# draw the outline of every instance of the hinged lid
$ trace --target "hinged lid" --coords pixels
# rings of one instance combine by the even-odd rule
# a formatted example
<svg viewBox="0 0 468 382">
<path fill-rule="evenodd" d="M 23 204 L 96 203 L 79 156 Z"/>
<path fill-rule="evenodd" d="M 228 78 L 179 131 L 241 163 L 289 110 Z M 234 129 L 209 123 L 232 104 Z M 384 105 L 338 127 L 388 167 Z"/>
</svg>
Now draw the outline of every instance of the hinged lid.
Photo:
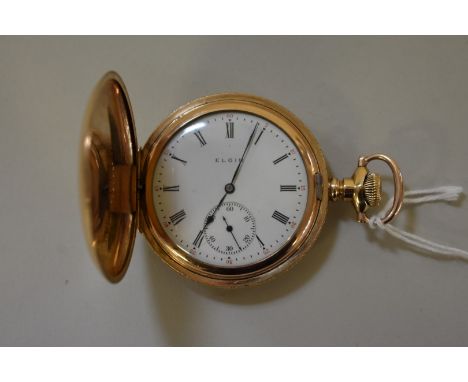
<svg viewBox="0 0 468 382">
<path fill-rule="evenodd" d="M 97 84 L 89 100 L 83 124 L 83 132 L 80 149 L 81 159 L 81 204 L 86 236 L 91 251 L 99 267 L 107 279 L 112 282 L 120 282 L 126 271 L 130 260 L 136 233 L 138 201 L 137 199 L 138 149 L 131 106 L 123 81 L 116 72 L 108 72 Z"/>
</svg>

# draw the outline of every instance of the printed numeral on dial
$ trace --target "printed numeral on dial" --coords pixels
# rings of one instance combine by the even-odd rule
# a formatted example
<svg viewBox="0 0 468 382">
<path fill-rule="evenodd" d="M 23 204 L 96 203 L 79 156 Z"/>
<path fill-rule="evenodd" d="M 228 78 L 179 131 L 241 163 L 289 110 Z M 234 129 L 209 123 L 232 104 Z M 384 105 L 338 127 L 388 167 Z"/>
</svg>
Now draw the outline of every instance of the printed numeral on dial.
<svg viewBox="0 0 468 382">
<path fill-rule="evenodd" d="M 272 216 L 272 217 L 278 221 L 283 224 L 286 224 L 290 218 L 285 215 L 275 210 Z"/>
<path fill-rule="evenodd" d="M 203 231 L 199 231 L 199 232 L 193 243 L 193 245 L 199 248 L 203 240 Z"/>
<path fill-rule="evenodd" d="M 258 145 L 257 144 L 265 130 L 265 129 L 264 127 L 258 136 L 255 142 L 254 141 L 254 145 Z M 256 123 L 255 127 L 256 129 L 259 125 L 258 121 L 257 124 Z"/>
<path fill-rule="evenodd" d="M 199 141 L 201 145 L 202 146 L 206 145 L 206 141 L 203 136 L 201 132 L 199 131 L 198 131 L 194 133 L 197 138 Z"/>
<path fill-rule="evenodd" d="M 273 164 L 275 164 L 275 165 L 288 158 L 288 156 L 289 155 L 285 154 L 283 155 L 275 160 L 274 159 Z"/>
<path fill-rule="evenodd" d="M 234 138 L 234 122 L 230 121 L 228 122 L 226 122 L 226 138 Z"/>
<path fill-rule="evenodd" d="M 179 191 L 179 185 L 175 186 L 163 186 L 162 190 L 165 192 L 168 191 Z"/>
<path fill-rule="evenodd" d="M 187 164 L 187 161 L 177 157 L 174 155 L 169 156 L 173 159 L 183 163 L 184 165 Z"/>
<path fill-rule="evenodd" d="M 170 219 L 173 225 L 177 225 L 178 224 L 183 220 L 185 219 L 186 215 L 185 211 L 183 210 L 180 211 L 171 216 L 170 215 Z"/>
<path fill-rule="evenodd" d="M 281 192 L 285 191 L 283 192 L 290 191 L 297 191 L 297 186 L 295 185 L 280 185 L 280 190 Z"/>
</svg>

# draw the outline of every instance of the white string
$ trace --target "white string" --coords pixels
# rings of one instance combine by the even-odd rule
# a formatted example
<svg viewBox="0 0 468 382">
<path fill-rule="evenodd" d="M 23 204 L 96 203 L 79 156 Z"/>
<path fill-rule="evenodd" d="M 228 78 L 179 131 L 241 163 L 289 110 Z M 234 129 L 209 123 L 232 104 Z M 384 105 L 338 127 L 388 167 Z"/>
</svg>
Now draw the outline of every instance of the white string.
<svg viewBox="0 0 468 382">
<path fill-rule="evenodd" d="M 385 224 L 381 221 L 382 216 L 374 216 L 369 219 L 368 225 L 372 229 L 379 228 L 396 238 L 408 244 L 435 254 L 445 256 L 448 258 L 456 258 L 468 261 L 468 252 L 460 249 L 437 243 L 436 243 L 400 229 L 390 224 Z M 456 186 L 443 186 L 434 188 L 406 191 L 404 197 L 403 204 L 417 204 L 438 201 L 457 201 L 463 192 L 463 188 Z M 384 209 L 386 212 L 393 202 L 393 198 L 391 198 Z"/>
</svg>

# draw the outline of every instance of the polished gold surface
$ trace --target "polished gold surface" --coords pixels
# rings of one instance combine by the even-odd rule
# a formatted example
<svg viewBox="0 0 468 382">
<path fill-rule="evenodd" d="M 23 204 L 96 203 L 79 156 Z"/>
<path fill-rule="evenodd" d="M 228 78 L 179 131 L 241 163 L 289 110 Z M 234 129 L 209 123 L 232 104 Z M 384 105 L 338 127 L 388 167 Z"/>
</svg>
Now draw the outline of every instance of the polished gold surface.
<svg viewBox="0 0 468 382">
<path fill-rule="evenodd" d="M 96 86 L 90 98 L 84 119 L 80 151 L 81 201 L 84 226 L 87 239 L 93 257 L 106 278 L 113 282 L 118 282 L 125 273 L 131 256 L 137 224 L 137 177 L 138 173 L 137 152 L 137 145 L 130 104 L 123 82 L 116 73 L 110 72 L 104 76 Z"/>
<path fill-rule="evenodd" d="M 394 183 L 394 195 L 393 204 L 390 210 L 388 210 L 382 219 L 382 223 L 388 223 L 397 215 L 401 207 L 403 200 L 403 182 L 401 173 L 397 164 L 393 159 L 383 154 L 374 154 L 372 155 L 359 157 L 358 166 L 351 178 L 345 178 L 340 180 L 336 178 L 331 179 L 329 185 L 329 196 L 332 201 L 342 200 L 347 201 L 351 201 L 356 211 L 357 221 L 367 223 L 369 219 L 366 214 L 369 207 L 379 206 L 381 198 L 381 179 L 379 175 L 368 172 L 367 165 L 374 160 L 380 160 L 386 163 L 392 171 Z"/>
<path fill-rule="evenodd" d="M 381 182 L 381 178 L 378 174 L 374 173 L 367 173 L 364 183 L 364 196 L 368 205 L 372 207 L 378 206 L 381 200 L 382 187 Z"/>
<path fill-rule="evenodd" d="M 173 112 L 153 133 L 144 147 L 141 158 L 141 180 L 143 188 L 140 213 L 140 228 L 155 250 L 169 266 L 188 278 L 210 285 L 229 287 L 234 287 L 257 284 L 272 278 L 282 271 L 288 269 L 300 259 L 314 243 L 324 223 L 327 208 L 328 198 L 321 198 L 322 191 L 328 187 L 328 176 L 324 158 L 316 140 L 299 119 L 279 105 L 262 98 L 243 94 L 220 94 L 205 97 L 192 101 Z M 242 111 L 260 116 L 275 124 L 287 134 L 296 145 L 304 161 L 308 180 L 308 201 L 304 216 L 291 240 L 275 254 L 263 261 L 250 266 L 234 268 L 221 268 L 201 263 L 192 258 L 186 251 L 175 245 L 163 229 L 156 215 L 153 200 L 152 186 L 155 166 L 166 145 L 174 135 L 188 123 L 201 116 L 218 111 Z M 316 183 L 317 178 L 321 179 L 321 183 Z M 315 188 L 322 187 L 321 191 Z"/>
</svg>

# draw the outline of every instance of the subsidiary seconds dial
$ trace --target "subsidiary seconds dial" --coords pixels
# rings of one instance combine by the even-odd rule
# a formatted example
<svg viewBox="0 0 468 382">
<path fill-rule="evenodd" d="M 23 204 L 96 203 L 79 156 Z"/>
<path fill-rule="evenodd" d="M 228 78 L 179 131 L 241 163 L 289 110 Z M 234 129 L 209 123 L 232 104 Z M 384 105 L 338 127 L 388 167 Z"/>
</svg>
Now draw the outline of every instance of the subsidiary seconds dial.
<svg viewBox="0 0 468 382">
<path fill-rule="evenodd" d="M 246 207 L 236 202 L 223 202 L 215 215 L 216 207 L 211 210 L 207 217 L 207 221 L 212 216 L 214 216 L 212 224 L 205 224 L 204 235 L 206 241 L 211 248 L 220 253 L 226 255 L 235 255 L 246 249 L 254 240 L 256 231 L 255 219 Z"/>
</svg>

